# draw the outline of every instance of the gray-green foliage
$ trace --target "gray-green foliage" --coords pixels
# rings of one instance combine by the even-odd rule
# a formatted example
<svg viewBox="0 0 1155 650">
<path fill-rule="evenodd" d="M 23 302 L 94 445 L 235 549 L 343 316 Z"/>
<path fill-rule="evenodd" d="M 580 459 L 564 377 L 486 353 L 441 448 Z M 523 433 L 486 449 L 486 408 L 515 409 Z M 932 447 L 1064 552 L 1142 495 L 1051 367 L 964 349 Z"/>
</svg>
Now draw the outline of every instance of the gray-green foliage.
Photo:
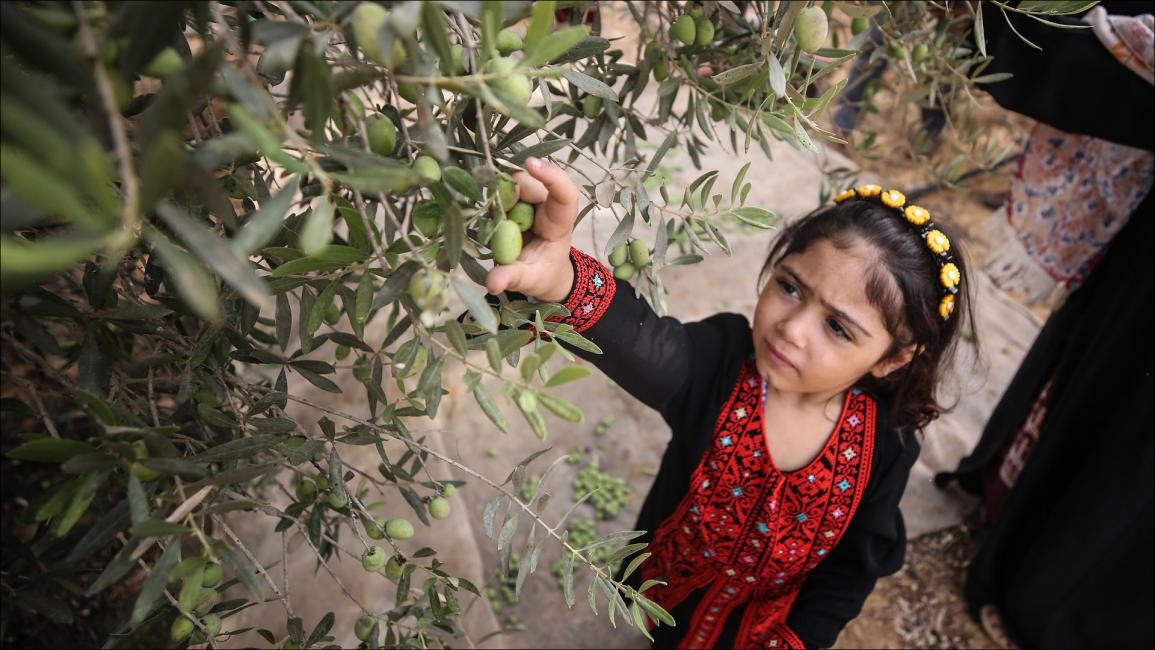
<svg viewBox="0 0 1155 650">
<path fill-rule="evenodd" d="M 0 341 L 4 354 L 5 543 L 3 579 L 5 625 L 23 616 L 70 623 L 70 597 L 94 598 L 144 564 L 150 569 L 128 618 L 113 631 L 130 636 L 149 621 L 187 611 L 201 642 L 251 603 L 273 597 L 269 575 L 227 531 L 220 514 L 238 509 L 273 518 L 322 562 L 341 554 L 359 557 L 367 539 L 389 539 L 370 510 L 374 494 L 399 493 L 411 512 L 388 513 L 429 523 L 427 504 L 445 485 L 428 477 L 427 465 L 451 460 L 410 432 L 411 424 L 438 413 L 447 363 L 466 364 L 465 385 L 496 430 L 507 431 L 514 409 L 543 440 L 551 417 L 579 422 L 582 412 L 551 389 L 589 374 L 560 343 L 596 352 L 597 347 L 567 326 L 548 320 L 561 306 L 484 296 L 488 244 L 501 209 L 497 182 L 531 155 L 590 159 L 601 176 L 580 179 L 589 207 L 611 211 L 619 221 L 602 254 L 650 229 L 652 261 L 637 273 L 638 284 L 660 310 L 664 308 L 660 269 L 727 248 L 724 227 L 774 227 L 776 215 L 746 203 L 748 165 L 732 180 L 707 170 L 672 198 L 660 165 L 678 147 L 697 164 L 707 146 L 770 150 L 775 141 L 806 147 L 837 137 L 821 126 L 823 110 L 843 87 L 822 79 L 855 54 L 853 46 L 800 53 L 788 34 L 797 3 L 754 2 L 747 16 L 726 0 L 704 4 L 715 32 L 686 45 L 669 40 L 665 28 L 681 10 L 677 3 L 632 2 L 603 9 L 628 12 L 643 32 L 637 52 L 624 52 L 581 22 L 585 2 L 571 8 L 572 24 L 555 24 L 555 2 L 399 3 L 318 2 L 1 3 L 0 187 Z M 668 613 L 612 578 L 607 566 L 637 551 L 632 530 L 575 545 L 565 541 L 565 521 L 544 521 L 545 477 L 526 488 L 530 456 L 502 483 L 472 472 L 471 483 L 497 492 L 481 517 L 506 562 L 515 544 L 523 547 L 516 591 L 535 568 L 543 543 L 564 544 L 563 596 L 572 605 L 574 563 L 591 571 L 589 604 L 604 596 L 611 612 L 644 629 L 644 618 L 669 622 Z M 470 582 L 446 572 L 432 547 L 403 558 L 394 610 L 361 633 L 389 646 L 450 643 Z M 948 103 L 979 80 L 984 61 L 928 10 L 834 3 L 849 15 L 886 11 L 888 39 L 901 42 L 936 36 L 923 70 L 965 60 L 947 92 L 910 69 L 916 84 Z M 324 391 L 339 393 L 348 374 L 363 390 L 370 417 L 355 418 L 287 392 L 292 372 Z M 332 642 L 332 614 L 311 626 L 289 614 L 284 635 L 258 630 L 267 642 L 304 647 Z M 201 585 L 205 563 L 223 566 L 224 586 L 243 585 L 245 597 L 218 603 Z M 344 466 L 337 443 L 375 446 L 381 458 L 377 473 Z M 292 500 L 282 510 L 271 501 L 281 484 L 292 486 Z M 285 411 L 291 400 L 316 414 L 295 420 Z M 452 293 L 469 317 L 443 311 Z M 8 516 L 19 516 L 21 537 L 12 537 Z M 386 453 L 385 440 L 402 442 L 401 453 Z M 97 561 L 97 575 L 75 573 Z M 371 144 L 365 121 L 377 123 Z"/>
</svg>

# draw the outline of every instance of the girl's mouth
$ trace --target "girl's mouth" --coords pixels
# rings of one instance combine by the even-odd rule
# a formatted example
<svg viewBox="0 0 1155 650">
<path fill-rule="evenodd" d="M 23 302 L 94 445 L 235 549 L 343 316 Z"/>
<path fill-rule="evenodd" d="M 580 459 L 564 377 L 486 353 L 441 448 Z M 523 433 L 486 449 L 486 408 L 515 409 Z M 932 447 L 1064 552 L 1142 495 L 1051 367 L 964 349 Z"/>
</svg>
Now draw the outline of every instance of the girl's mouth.
<svg viewBox="0 0 1155 650">
<path fill-rule="evenodd" d="M 797 369 L 795 365 L 771 343 L 767 342 L 767 348 L 770 358 L 775 365 L 797 371 Z"/>
</svg>

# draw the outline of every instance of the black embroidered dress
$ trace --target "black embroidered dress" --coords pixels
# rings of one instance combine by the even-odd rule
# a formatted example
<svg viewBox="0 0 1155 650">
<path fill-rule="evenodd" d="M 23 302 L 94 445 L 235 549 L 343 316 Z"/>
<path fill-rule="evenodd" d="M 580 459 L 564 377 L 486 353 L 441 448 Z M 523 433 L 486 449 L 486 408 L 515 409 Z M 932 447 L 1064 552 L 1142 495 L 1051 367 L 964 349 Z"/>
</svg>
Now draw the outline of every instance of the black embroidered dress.
<svg viewBox="0 0 1155 650">
<path fill-rule="evenodd" d="M 807 466 L 786 473 L 775 468 L 762 426 L 764 385 L 754 366 L 751 329 L 743 315 L 721 314 L 689 325 L 659 316 L 624 283 L 619 284 L 597 260 L 573 250 L 575 284 L 565 304 L 573 316 L 563 320 L 603 349 L 603 356 L 579 352 L 640 401 L 659 411 L 672 430 L 672 438 L 637 522 L 652 555 L 630 579 L 635 585 L 654 577 L 668 582 L 645 592 L 674 615 L 678 626 L 653 629 L 657 647 L 829 647 L 849 620 L 857 615 L 877 578 L 900 569 L 905 553 L 905 531 L 898 503 L 920 447 L 912 435 L 901 436 L 886 425 L 885 405 L 858 389 L 848 390 L 837 426 L 822 450 Z"/>
</svg>

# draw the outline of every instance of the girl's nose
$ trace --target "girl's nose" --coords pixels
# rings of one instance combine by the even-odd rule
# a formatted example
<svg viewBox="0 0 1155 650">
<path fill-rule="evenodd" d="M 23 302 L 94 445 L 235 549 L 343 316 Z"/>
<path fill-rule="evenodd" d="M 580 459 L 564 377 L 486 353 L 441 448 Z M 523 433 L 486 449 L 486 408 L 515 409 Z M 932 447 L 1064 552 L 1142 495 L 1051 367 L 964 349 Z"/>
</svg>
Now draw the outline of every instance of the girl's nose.
<svg viewBox="0 0 1155 650">
<path fill-rule="evenodd" d="M 805 348 L 806 315 L 804 310 L 798 309 L 785 314 L 783 318 L 779 323 L 779 328 L 783 341 L 797 348 Z"/>
</svg>

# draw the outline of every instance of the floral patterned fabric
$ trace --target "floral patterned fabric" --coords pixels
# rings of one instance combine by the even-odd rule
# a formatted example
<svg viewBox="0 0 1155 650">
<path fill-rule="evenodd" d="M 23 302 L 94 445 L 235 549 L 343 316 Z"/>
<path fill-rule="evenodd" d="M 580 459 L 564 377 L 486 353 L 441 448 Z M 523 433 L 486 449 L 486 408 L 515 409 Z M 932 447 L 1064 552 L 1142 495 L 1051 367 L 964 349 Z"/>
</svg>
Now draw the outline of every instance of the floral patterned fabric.
<svg viewBox="0 0 1155 650">
<path fill-rule="evenodd" d="M 1100 258 L 1105 248 L 1151 188 L 1155 171 L 1155 154 L 1149 151 L 1125 146 L 1104 140 L 1065 132 L 1040 122 L 1031 133 L 1011 183 L 1007 212 L 1008 219 L 1025 253 L 1055 281 L 1072 291 L 1083 283 Z M 1150 84 L 1154 79 L 1153 15 L 1122 16 L 1109 15 L 1103 7 L 1095 7 L 1085 18 L 1100 42 L 1118 61 Z M 1003 274 L 995 273 L 996 282 L 1003 276 L 1014 282 L 1013 276 L 1023 269 L 1012 266 Z"/>
<path fill-rule="evenodd" d="M 1072 290 L 1081 285 L 1100 258 L 1104 249 L 1150 189 L 1155 175 L 1155 157 L 1151 152 L 1124 146 L 1094 138 L 1067 133 L 1039 122 L 1033 129 L 1011 183 L 1007 217 L 1026 253 L 1055 281 Z"/>
</svg>

